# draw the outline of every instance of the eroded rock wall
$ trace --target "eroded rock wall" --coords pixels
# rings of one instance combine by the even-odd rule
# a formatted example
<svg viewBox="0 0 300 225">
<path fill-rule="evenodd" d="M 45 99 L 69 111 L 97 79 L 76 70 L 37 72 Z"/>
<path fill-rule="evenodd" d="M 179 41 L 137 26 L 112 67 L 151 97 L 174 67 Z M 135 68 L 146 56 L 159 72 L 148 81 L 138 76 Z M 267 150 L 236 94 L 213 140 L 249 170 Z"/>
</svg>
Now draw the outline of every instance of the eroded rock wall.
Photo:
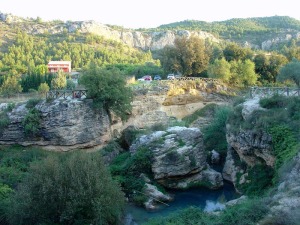
<svg viewBox="0 0 300 225">
<path fill-rule="evenodd" d="M 8 115 L 10 123 L 2 132 L 0 139 L 0 144 L 5 144 L 9 145 L 14 144 L 18 144 L 26 146 L 33 145 L 43 146 L 48 149 L 55 150 L 65 150 L 81 148 L 89 148 L 102 145 L 111 139 L 109 118 L 105 110 L 96 111 L 92 109 L 92 100 L 86 100 L 82 101 L 76 100 L 55 100 L 49 103 L 42 101 L 34 107 L 41 113 L 40 132 L 35 136 L 25 135 L 23 121 L 29 110 L 25 107 L 27 103 L 18 104 Z"/>
</svg>

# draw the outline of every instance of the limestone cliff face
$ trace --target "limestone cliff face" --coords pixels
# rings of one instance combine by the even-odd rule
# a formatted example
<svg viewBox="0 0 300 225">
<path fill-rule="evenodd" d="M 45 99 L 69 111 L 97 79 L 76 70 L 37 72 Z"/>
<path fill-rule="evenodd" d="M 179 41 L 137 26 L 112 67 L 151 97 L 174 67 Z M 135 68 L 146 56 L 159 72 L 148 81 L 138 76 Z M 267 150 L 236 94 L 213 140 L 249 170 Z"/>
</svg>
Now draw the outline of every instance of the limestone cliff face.
<svg viewBox="0 0 300 225">
<path fill-rule="evenodd" d="M 272 138 L 268 133 L 260 131 L 250 130 L 242 130 L 237 133 L 233 133 L 227 132 L 226 138 L 228 143 L 238 154 L 240 158 L 250 166 L 253 166 L 257 164 L 262 160 L 265 161 L 265 164 L 272 167 L 274 166 L 275 158 L 272 152 L 272 148 L 271 146 L 272 142 Z"/>
<path fill-rule="evenodd" d="M 0 11 L 0 21 L 10 24 L 18 23 L 19 28 L 24 31 L 33 34 L 43 34 L 45 33 L 54 34 L 66 32 L 75 33 L 73 32 L 91 33 L 103 36 L 110 39 L 120 41 L 132 47 L 139 48 L 145 50 L 157 50 L 162 48 L 167 45 L 173 45 L 175 38 L 184 36 L 188 37 L 194 35 L 203 39 L 207 38 L 214 42 L 221 42 L 222 40 L 207 32 L 201 31 L 190 31 L 186 30 L 170 31 L 148 32 L 142 32 L 131 29 L 114 29 L 111 27 L 95 21 L 72 21 L 57 23 L 53 25 L 53 23 L 38 23 L 30 19 L 26 19 L 9 14 L 1 13 Z M 269 50 L 274 46 L 284 43 L 286 43 L 292 39 L 300 39 L 300 32 L 291 29 L 287 29 L 280 33 L 276 33 L 272 36 L 267 37 L 259 43 L 253 42 L 253 36 L 246 37 L 244 42 L 239 44 L 245 47 L 249 47 L 255 49 Z M 240 42 L 237 40 L 230 40 L 235 41 Z"/>
<path fill-rule="evenodd" d="M 110 124 L 108 115 L 105 111 L 95 112 L 91 107 L 91 100 L 77 101 L 79 100 L 56 100 L 50 103 L 43 101 L 36 105 L 35 107 L 41 114 L 41 128 L 39 134 L 35 137 L 26 136 L 24 130 L 22 123 L 28 111 L 25 103 L 17 105 L 8 115 L 9 116 L 10 124 L 1 133 L 0 140 L 0 144 L 18 144 L 26 146 L 33 145 L 43 146 L 48 149 L 55 150 L 65 150 L 83 148 L 88 148 L 101 145 L 110 139 Z"/>
<path fill-rule="evenodd" d="M 76 32 L 85 33 L 90 33 L 102 36 L 106 38 L 122 42 L 132 47 L 138 48 L 144 50 L 157 50 L 162 48 L 167 45 L 173 45 L 175 38 L 184 36 L 189 37 L 192 35 L 198 36 L 200 38 L 204 39 L 208 38 L 214 42 L 219 42 L 220 40 L 213 35 L 207 32 L 199 31 L 189 31 L 185 30 L 175 31 L 149 32 L 142 32 L 134 30 L 129 29 L 119 30 L 114 29 L 108 26 L 98 22 L 94 21 L 69 21 L 65 23 L 61 22 L 54 25 L 50 23 L 39 23 L 35 22 L 28 23 L 27 19 L 25 19 L 8 14 L 0 13 L 0 20 L 8 24 L 18 23 L 19 28 L 24 31 L 31 34 L 43 34 L 45 33 L 54 34 L 66 32 L 72 33 Z"/>
<path fill-rule="evenodd" d="M 219 42 L 219 40 L 209 33 L 201 31 L 198 32 L 194 31 L 181 30 L 179 31 L 169 31 L 153 32 L 147 33 L 138 31 L 130 30 L 122 31 L 113 29 L 103 24 L 93 21 L 82 21 L 78 22 L 69 22 L 65 24 L 65 28 L 70 32 L 78 31 L 84 33 L 91 33 L 103 36 L 107 38 L 122 42 L 132 47 L 139 48 L 145 50 L 157 50 L 162 48 L 167 45 L 173 45 L 175 38 L 184 36 L 189 37 L 192 35 L 194 35 L 200 38 L 204 39 L 208 38 L 215 42 Z"/>
<path fill-rule="evenodd" d="M 147 147 L 153 154 L 152 171 L 154 175 L 154 179 L 165 187 L 178 189 L 187 188 L 194 185 L 203 185 L 213 189 L 221 187 L 223 183 L 221 174 L 211 169 L 206 161 L 207 155 L 204 150 L 202 134 L 198 128 L 172 127 L 164 131 L 158 131 L 151 134 L 140 137 L 130 148 L 131 153 L 133 154 L 141 147 Z"/>
<path fill-rule="evenodd" d="M 240 159 L 245 162 L 251 167 L 263 161 L 264 161 L 266 165 L 273 167 L 274 166 L 275 158 L 272 152 L 272 139 L 271 135 L 266 132 L 259 129 L 243 129 L 241 128 L 237 131 L 233 132 L 231 128 L 232 124 L 227 124 L 226 129 L 227 130 L 226 134 L 226 138 L 229 145 L 232 148 L 238 153 Z M 255 110 L 265 110 L 260 107 L 258 98 L 250 99 L 245 102 L 241 104 L 242 110 L 241 112 L 243 120 L 247 120 Z"/>
</svg>

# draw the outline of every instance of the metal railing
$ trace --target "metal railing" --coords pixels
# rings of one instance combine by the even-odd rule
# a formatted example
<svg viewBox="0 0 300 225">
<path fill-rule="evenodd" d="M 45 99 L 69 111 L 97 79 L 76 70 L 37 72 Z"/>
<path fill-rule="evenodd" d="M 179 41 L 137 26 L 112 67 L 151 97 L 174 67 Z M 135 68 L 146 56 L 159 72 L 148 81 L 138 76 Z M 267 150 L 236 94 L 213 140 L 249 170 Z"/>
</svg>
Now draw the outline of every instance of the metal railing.
<svg viewBox="0 0 300 225">
<path fill-rule="evenodd" d="M 293 96 L 300 96 L 300 90 L 299 88 L 281 87 L 251 87 L 250 92 L 250 96 L 251 98 L 258 97 L 269 97 L 274 95 Z"/>
</svg>

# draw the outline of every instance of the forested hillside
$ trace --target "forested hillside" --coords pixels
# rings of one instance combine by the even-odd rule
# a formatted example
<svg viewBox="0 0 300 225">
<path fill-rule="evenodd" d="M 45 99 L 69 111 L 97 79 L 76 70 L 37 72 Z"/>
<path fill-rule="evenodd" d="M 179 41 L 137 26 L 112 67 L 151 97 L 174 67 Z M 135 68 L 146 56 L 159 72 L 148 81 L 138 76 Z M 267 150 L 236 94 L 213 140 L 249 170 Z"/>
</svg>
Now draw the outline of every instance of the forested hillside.
<svg viewBox="0 0 300 225">
<path fill-rule="evenodd" d="M 46 83 L 49 89 L 55 87 L 50 83 L 56 75 L 47 73 L 47 63 L 51 61 L 72 61 L 72 71 L 80 71 L 92 63 L 100 67 L 111 68 L 116 67 L 126 75 L 130 75 L 139 78 L 145 75 L 152 75 L 161 74 L 164 78 L 169 73 L 175 73 L 184 76 L 195 76 L 219 78 L 230 84 L 242 87 L 250 85 L 274 85 L 281 66 L 283 66 L 294 59 L 300 59 L 300 50 L 298 36 L 300 29 L 300 21 L 287 17 L 276 16 L 272 17 L 241 19 L 233 19 L 221 22 L 183 21 L 161 26 L 157 28 L 144 30 L 129 30 L 114 26 L 108 26 L 90 21 L 86 22 L 56 21 L 44 22 L 41 18 L 31 19 L 26 19 L 0 14 L 0 84 L 2 95 L 9 96 L 19 92 L 27 92 L 31 90 L 38 90 L 42 83 Z M 268 47 L 268 52 L 261 50 L 263 46 Z M 69 88 L 74 85 L 62 85 Z M 188 40 L 188 36 L 195 36 Z"/>
<path fill-rule="evenodd" d="M 256 44 L 262 43 L 263 41 L 274 38 L 275 36 L 280 34 L 284 36 L 287 31 L 294 33 L 300 32 L 300 21 L 290 17 L 284 16 L 274 16 L 272 17 L 260 17 L 256 18 L 240 19 L 236 18 L 224 21 L 216 22 L 208 22 L 192 20 L 187 20 L 179 22 L 176 22 L 159 26 L 156 30 L 176 30 L 180 29 L 189 30 L 199 30 L 206 31 L 218 36 L 222 39 L 228 39 L 232 41 L 241 43 L 244 42 L 252 42 Z"/>
</svg>

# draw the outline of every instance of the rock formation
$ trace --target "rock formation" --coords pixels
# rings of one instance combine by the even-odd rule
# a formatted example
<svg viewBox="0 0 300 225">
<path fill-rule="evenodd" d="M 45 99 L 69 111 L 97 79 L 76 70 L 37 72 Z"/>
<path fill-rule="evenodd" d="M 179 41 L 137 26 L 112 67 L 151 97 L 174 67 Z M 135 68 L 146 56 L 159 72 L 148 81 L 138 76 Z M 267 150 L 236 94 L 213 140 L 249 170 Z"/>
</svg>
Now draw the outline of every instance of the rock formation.
<svg viewBox="0 0 300 225">
<path fill-rule="evenodd" d="M 205 186 L 214 189 L 221 187 L 223 184 L 223 180 L 221 174 L 211 169 L 206 161 L 207 155 L 204 150 L 202 134 L 198 128 L 172 127 L 165 131 L 158 131 L 151 134 L 142 136 L 130 147 L 130 151 L 133 155 L 140 147 L 146 147 L 153 153 L 152 171 L 154 175 L 154 179 L 165 187 L 177 189 L 182 189 L 194 186 Z"/>
<path fill-rule="evenodd" d="M 87 99 L 83 101 L 75 100 L 61 100 L 57 99 L 52 102 L 40 101 L 35 107 L 41 114 L 40 130 L 38 135 L 34 137 L 25 135 L 23 121 L 28 111 L 25 103 L 18 104 L 8 115 L 10 123 L 3 131 L 0 137 L 0 144 L 5 144 L 9 145 L 14 144 L 19 144 L 24 146 L 33 145 L 44 146 L 44 148 L 55 150 L 65 150 L 83 148 L 88 148 L 101 145 L 108 141 L 111 137 L 110 132 L 110 124 L 108 115 L 104 110 L 98 111 L 93 110 L 91 105 L 92 101 Z"/>
</svg>

